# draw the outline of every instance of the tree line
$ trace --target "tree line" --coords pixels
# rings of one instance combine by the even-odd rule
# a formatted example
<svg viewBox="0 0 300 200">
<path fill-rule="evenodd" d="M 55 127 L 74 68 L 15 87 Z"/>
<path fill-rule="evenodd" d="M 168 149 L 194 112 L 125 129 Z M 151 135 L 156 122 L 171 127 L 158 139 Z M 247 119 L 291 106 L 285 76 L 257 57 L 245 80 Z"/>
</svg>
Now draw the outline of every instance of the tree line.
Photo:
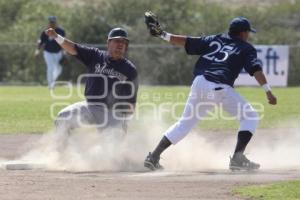
<svg viewBox="0 0 300 200">
<path fill-rule="evenodd" d="M 33 53 L 36 47 L 36 42 L 40 34 L 47 26 L 47 16 L 56 15 L 60 26 L 66 30 L 67 38 L 79 43 L 94 44 L 105 44 L 108 31 L 114 27 L 122 27 L 128 30 L 131 46 L 128 53 L 129 58 L 137 65 L 141 82 L 145 84 L 162 84 L 166 85 L 179 84 L 190 84 L 192 79 L 192 69 L 197 57 L 185 55 L 184 49 L 174 47 L 159 39 L 150 37 L 144 23 L 143 13 L 150 9 L 158 15 L 164 29 L 171 33 L 198 36 L 226 32 L 231 19 L 236 16 L 244 16 L 250 19 L 253 25 L 259 32 L 250 39 L 253 44 L 284 44 L 291 45 L 289 69 L 289 85 L 300 85 L 300 49 L 297 45 L 300 40 L 300 1 L 282 1 L 278 3 L 260 7 L 253 5 L 231 6 L 209 1 L 195 0 L 98 0 L 76 1 L 69 3 L 65 0 L 60 1 L 40 0 L 0 0 L 0 82 L 5 83 L 23 82 L 44 84 L 46 80 L 46 67 L 42 57 L 34 58 Z M 60 80 L 66 80 L 75 81 L 80 74 L 85 72 L 85 67 L 74 58 L 68 56 L 62 61 L 64 68 Z"/>
</svg>

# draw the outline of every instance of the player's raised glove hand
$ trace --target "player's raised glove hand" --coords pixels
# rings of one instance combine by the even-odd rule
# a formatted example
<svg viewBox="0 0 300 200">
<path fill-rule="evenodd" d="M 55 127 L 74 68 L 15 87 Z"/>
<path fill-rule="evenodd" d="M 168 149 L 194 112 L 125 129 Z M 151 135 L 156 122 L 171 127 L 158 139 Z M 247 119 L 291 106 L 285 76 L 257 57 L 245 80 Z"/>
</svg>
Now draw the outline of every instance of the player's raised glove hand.
<svg viewBox="0 0 300 200">
<path fill-rule="evenodd" d="M 145 18 L 145 23 L 147 27 L 148 28 L 151 35 L 157 37 L 161 36 L 164 32 L 162 29 L 160 24 L 156 15 L 150 11 L 146 11 L 144 16 Z"/>
<path fill-rule="evenodd" d="M 57 37 L 58 35 L 54 29 L 52 28 L 50 28 L 45 31 L 45 32 L 48 37 L 53 38 L 53 39 Z"/>
<path fill-rule="evenodd" d="M 277 103 L 277 98 L 273 95 L 271 91 L 269 91 L 266 93 L 269 104 L 274 105 L 278 104 Z"/>
</svg>

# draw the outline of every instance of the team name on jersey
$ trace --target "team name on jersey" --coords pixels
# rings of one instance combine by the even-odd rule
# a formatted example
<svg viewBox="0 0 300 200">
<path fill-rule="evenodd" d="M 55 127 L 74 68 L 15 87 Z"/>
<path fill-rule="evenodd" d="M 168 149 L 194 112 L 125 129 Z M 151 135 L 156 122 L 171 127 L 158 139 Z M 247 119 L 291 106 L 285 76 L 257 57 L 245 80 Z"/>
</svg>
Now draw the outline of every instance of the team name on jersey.
<svg viewBox="0 0 300 200">
<path fill-rule="evenodd" d="M 102 65 L 98 63 L 95 66 L 95 73 L 98 74 L 103 74 L 109 77 L 110 78 L 116 78 L 120 81 L 126 81 L 127 79 L 127 77 L 119 72 L 115 70 L 112 68 L 107 68 L 107 64 L 105 63 Z"/>
</svg>

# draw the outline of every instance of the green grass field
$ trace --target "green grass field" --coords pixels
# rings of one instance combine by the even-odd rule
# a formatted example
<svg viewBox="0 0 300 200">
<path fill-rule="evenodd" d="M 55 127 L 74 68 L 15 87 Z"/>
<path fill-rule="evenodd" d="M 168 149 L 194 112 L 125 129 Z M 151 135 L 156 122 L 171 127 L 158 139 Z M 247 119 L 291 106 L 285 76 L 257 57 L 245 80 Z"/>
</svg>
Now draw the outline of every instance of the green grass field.
<svg viewBox="0 0 300 200">
<path fill-rule="evenodd" d="M 21 86 L 0 86 L 0 134 L 30 133 L 41 133 L 50 130 L 53 126 L 53 120 L 51 117 L 51 106 L 56 105 L 54 109 L 54 116 L 62 107 L 84 99 L 78 97 L 76 89 L 73 89 L 73 93 L 70 98 L 60 99 L 52 98 L 47 87 Z M 293 87 L 291 88 L 274 88 L 273 90 L 278 98 L 278 105 L 274 106 L 268 105 L 264 92 L 261 88 L 238 88 L 237 91 L 245 97 L 249 102 L 261 102 L 264 106 L 264 117 L 261 121 L 260 128 L 287 127 L 295 125 L 295 121 L 300 121 L 300 87 Z M 189 87 L 155 87 L 145 86 L 140 88 L 138 100 L 139 105 L 146 103 L 153 103 L 158 106 L 164 103 L 169 104 L 169 108 L 176 103 L 182 103 L 175 109 L 176 116 L 180 116 L 189 91 Z M 239 124 L 234 120 L 207 120 L 200 123 L 198 127 L 217 129 L 230 129 L 237 128 Z M 170 111 L 165 111 L 163 120 L 170 125 L 177 120 L 171 117 Z M 68 91 L 66 87 L 58 87 L 55 91 L 55 95 L 67 95 Z M 139 109 L 140 114 L 145 113 L 146 109 Z"/>
<path fill-rule="evenodd" d="M 288 182 L 284 182 L 272 184 L 255 186 L 250 186 L 238 188 L 234 190 L 234 193 L 246 198 L 248 198 L 260 200 L 300 200 L 300 181 L 290 181 Z"/>
</svg>

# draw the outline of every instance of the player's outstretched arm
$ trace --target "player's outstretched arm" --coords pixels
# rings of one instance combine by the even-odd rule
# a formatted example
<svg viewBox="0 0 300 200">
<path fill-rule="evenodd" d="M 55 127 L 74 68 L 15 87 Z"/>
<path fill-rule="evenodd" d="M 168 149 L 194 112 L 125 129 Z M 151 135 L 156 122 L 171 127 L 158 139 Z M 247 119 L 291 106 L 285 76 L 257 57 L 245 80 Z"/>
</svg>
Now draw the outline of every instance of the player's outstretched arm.
<svg viewBox="0 0 300 200">
<path fill-rule="evenodd" d="M 187 36 L 179 35 L 175 35 L 168 33 L 166 34 L 170 34 L 170 41 L 168 41 L 172 44 L 181 46 L 185 46 Z"/>
<path fill-rule="evenodd" d="M 155 37 L 159 37 L 166 41 L 171 43 L 172 44 L 181 46 L 185 46 L 186 40 L 187 37 L 182 35 L 175 35 L 167 32 L 162 29 L 160 24 L 156 15 L 150 11 L 146 11 L 148 12 L 145 12 L 145 23 L 148 29 L 149 29 L 150 35 L 154 36 Z"/>
<path fill-rule="evenodd" d="M 254 73 L 254 76 L 258 83 L 262 86 L 266 93 L 269 104 L 274 105 L 278 104 L 277 103 L 277 99 L 273 94 L 271 90 L 271 88 L 268 84 L 265 76 L 263 72 L 262 71 L 258 71 Z"/>
<path fill-rule="evenodd" d="M 72 55 L 77 55 L 77 52 L 75 48 L 75 43 L 67 39 L 56 33 L 54 29 L 50 28 L 45 31 L 45 32 L 49 37 L 54 38 L 59 45 L 67 52 Z"/>
</svg>

